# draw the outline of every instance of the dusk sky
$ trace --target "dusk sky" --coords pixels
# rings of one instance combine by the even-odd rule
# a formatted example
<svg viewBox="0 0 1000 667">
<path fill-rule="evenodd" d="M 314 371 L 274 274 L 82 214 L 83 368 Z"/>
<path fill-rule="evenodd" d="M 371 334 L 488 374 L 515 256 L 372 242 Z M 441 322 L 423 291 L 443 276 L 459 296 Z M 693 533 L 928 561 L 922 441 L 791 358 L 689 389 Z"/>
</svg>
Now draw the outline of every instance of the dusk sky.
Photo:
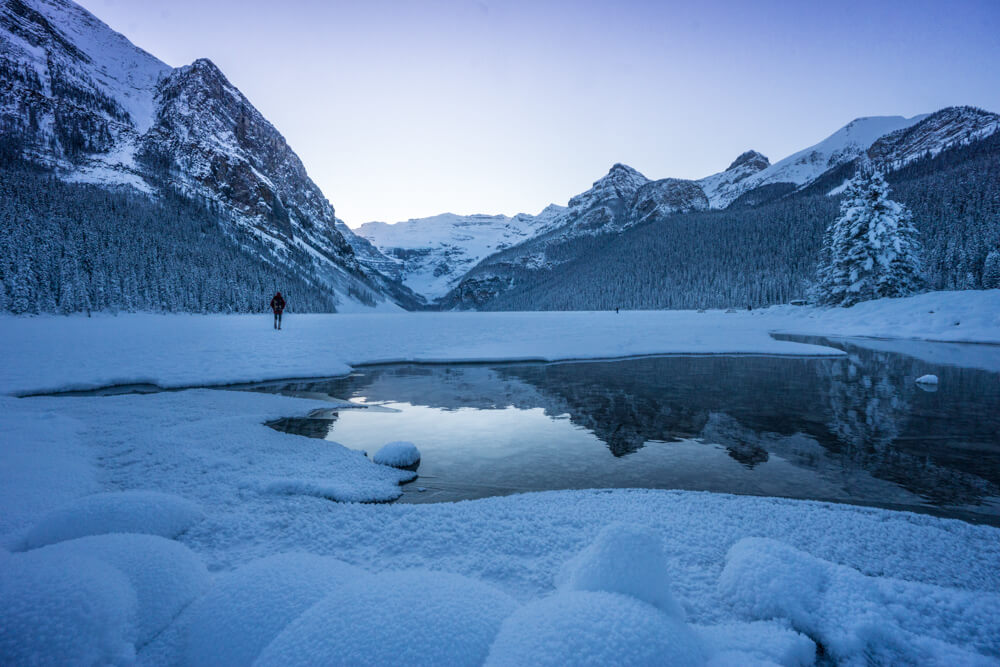
<svg viewBox="0 0 1000 667">
<path fill-rule="evenodd" d="M 1000 1 L 687 2 L 543 2 L 539 1 L 327 2 L 319 0 L 78 0 L 101 19 L 173 67 L 210 57 L 284 135 L 342 218 L 353 227 L 370 220 L 394 221 L 443 213 L 536 213 L 551 201 L 562 204 L 621 161 L 651 177 L 699 178 L 724 169 L 742 150 L 757 149 L 775 161 L 816 142 L 859 115 L 913 115 L 964 103 L 1000 112 Z"/>
</svg>

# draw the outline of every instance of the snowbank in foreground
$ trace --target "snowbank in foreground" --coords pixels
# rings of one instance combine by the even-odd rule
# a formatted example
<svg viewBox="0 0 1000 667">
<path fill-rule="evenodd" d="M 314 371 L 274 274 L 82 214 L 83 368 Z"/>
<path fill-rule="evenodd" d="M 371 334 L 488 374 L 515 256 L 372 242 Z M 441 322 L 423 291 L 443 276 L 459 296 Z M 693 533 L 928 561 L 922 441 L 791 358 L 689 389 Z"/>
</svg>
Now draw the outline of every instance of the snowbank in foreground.
<svg viewBox="0 0 1000 667">
<path fill-rule="evenodd" d="M 58 517 L 70 517 L 75 503 L 95 531 L 123 526 L 88 508 L 95 497 L 59 498 L 11 527 L 17 535 L 40 533 L 63 541 L 21 553 L 0 553 L 0 663 L 20 663 L 37 654 L 58 662 L 74 659 L 154 665 L 204 661 L 325 660 L 331 655 L 368 656 L 371 663 L 412 648 L 422 655 L 466 664 L 518 662 L 527 652 L 539 659 L 566 663 L 572 650 L 646 661 L 649 648 L 692 664 L 808 664 L 818 639 L 842 660 L 862 663 L 869 654 L 891 664 L 996 661 L 1000 653 L 1000 530 L 925 516 L 830 504 L 699 493 L 626 490 L 539 493 L 441 505 L 371 505 L 333 502 L 314 495 L 270 493 L 269 481 L 330 484 L 356 494 L 376 487 L 389 494 L 407 473 L 375 463 L 335 443 L 278 433 L 261 424 L 271 418 L 307 412 L 316 401 L 255 393 L 196 390 L 142 396 L 0 399 L 0 418 L 28 425 L 45 441 L 64 433 L 73 439 L 66 452 L 81 451 L 121 498 L 96 506 L 129 509 L 135 491 L 157 491 L 201 508 L 197 518 L 172 540 L 150 535 L 100 535 L 67 540 L 73 533 L 39 529 Z M 5 489 L 1 501 L 17 503 L 17 494 Z M 220 575 L 205 588 L 205 568 Z M 2 461 L 26 466 L 23 456 Z M 400 573 L 433 568 L 435 574 Z"/>
<path fill-rule="evenodd" d="M 774 330 L 803 334 L 869 336 L 1000 343 L 1000 290 L 967 292 L 938 292 L 905 299 L 886 299 L 843 310 L 787 306 L 749 312 L 642 311 L 638 312 L 442 313 L 287 315 L 284 331 L 274 331 L 265 315 L 142 315 L 20 318 L 0 315 L 0 393 L 25 393 L 141 383 L 172 387 L 339 375 L 348 372 L 351 365 L 392 361 L 480 361 L 588 359 L 660 354 L 760 354 L 815 355 L 838 354 L 829 348 L 778 341 L 768 334 Z"/>
</svg>

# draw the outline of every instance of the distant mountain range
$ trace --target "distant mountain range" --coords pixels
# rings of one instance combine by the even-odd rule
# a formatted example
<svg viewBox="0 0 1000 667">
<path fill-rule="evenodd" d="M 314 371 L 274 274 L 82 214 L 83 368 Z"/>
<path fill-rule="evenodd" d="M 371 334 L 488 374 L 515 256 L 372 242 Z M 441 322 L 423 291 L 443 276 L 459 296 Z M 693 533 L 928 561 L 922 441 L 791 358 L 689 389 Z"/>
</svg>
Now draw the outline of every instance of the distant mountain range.
<svg viewBox="0 0 1000 667">
<path fill-rule="evenodd" d="M 943 174 L 946 161 L 933 162 L 942 152 L 977 146 L 990 147 L 1000 125 L 1000 115 L 969 107 L 954 107 L 912 118 L 882 117 L 856 119 L 824 140 L 774 164 L 756 150 L 740 154 L 726 170 L 697 181 L 674 179 L 650 180 L 627 165 L 617 164 L 588 190 L 572 198 L 556 217 L 547 216 L 544 226 L 523 223 L 535 236 L 480 261 L 440 300 L 444 307 L 474 308 L 515 307 L 599 307 L 597 301 L 576 299 L 561 305 L 549 302 L 538 294 L 538 283 L 560 282 L 564 265 L 580 261 L 585 249 L 591 263 L 602 249 L 631 235 L 630 229 L 652 225 L 661 237 L 696 219 L 711 221 L 737 217 L 744 221 L 764 213 L 763 206 L 789 206 L 793 200 L 803 205 L 818 195 L 823 213 L 802 211 L 805 216 L 821 215 L 819 230 L 811 233 L 816 247 L 800 247 L 803 257 L 775 257 L 790 267 L 814 260 L 823 225 L 836 215 L 835 199 L 861 159 L 869 161 L 891 173 L 900 173 L 909 165 L 924 161 Z M 956 228 L 954 236 L 928 239 L 927 248 L 973 240 L 987 250 L 975 249 L 984 258 L 989 246 L 1000 242 L 1000 226 L 992 217 L 1000 201 L 988 195 L 992 186 L 982 171 L 976 172 L 963 182 L 979 195 L 982 227 L 974 239 L 963 239 Z M 658 298 L 640 301 L 646 307 L 736 306 L 726 297 L 713 298 L 692 293 L 692 298 Z M 636 270 L 636 261 L 622 256 L 617 279 L 615 266 L 607 266 L 600 285 L 574 282 L 578 294 L 601 290 L 622 291 L 609 284 Z M 806 296 L 808 271 L 794 269 L 798 285 L 780 289 L 781 295 L 762 293 L 739 298 L 741 307 L 747 299 L 758 304 Z M 756 277 L 752 273 L 722 278 L 717 294 L 724 295 L 732 281 L 753 282 Z M 694 256 L 673 258 L 692 274 L 711 267 L 693 264 Z M 763 226 L 742 231 L 750 236 L 745 247 L 750 250 L 754 238 L 770 233 Z M 420 252 L 419 231 L 411 230 L 409 250 Z M 816 219 L 801 219 L 796 234 L 806 234 Z M 980 287 L 974 274 L 950 283 Z M 650 296 L 639 278 L 629 289 L 642 296 Z M 537 302 L 528 297 L 511 300 L 509 294 L 527 294 L 526 289 L 539 296 Z M 384 236 L 370 236 L 375 245 L 386 252 Z M 684 239 L 688 244 L 706 230 L 694 229 Z M 672 289 L 681 290 L 693 280 L 685 278 Z M 717 243 L 733 243 L 738 237 L 730 235 Z M 649 257 L 649 263 L 664 261 L 665 257 Z M 737 258 L 731 258 L 733 268 L 744 264 Z M 955 216 L 972 212 L 955 208 Z M 944 198 L 935 205 L 938 217 Z M 982 157 L 975 149 L 967 154 Z"/>
<path fill-rule="evenodd" d="M 929 287 L 982 287 L 982 257 L 1000 242 L 1000 199 L 996 192 L 998 114 L 971 107 L 952 107 L 916 117 L 860 117 L 818 143 L 773 164 L 758 151 L 744 151 L 725 170 L 699 180 L 652 179 L 621 163 L 563 206 L 551 205 L 537 215 L 442 215 L 392 224 L 370 221 L 354 232 L 341 220 L 281 135 L 208 59 L 174 69 L 139 48 L 70 0 L 0 0 L 0 159 L 17 195 L 0 207 L 5 234 L 0 239 L 0 308 L 73 311 L 94 308 L 241 310 L 263 308 L 256 293 L 291 284 L 304 308 L 321 309 L 699 307 L 771 303 L 804 296 L 815 261 L 822 226 L 836 214 L 836 196 L 862 159 L 890 172 L 890 182 L 914 212 L 925 239 Z M 211 265 L 210 254 L 231 256 L 229 273 Z M 44 208 L 26 190 L 51 189 Z M 108 239 L 97 262 L 92 256 L 94 238 Z M 36 171 L 59 177 L 58 188 Z M 153 280 L 161 286 L 135 294 Z"/>
</svg>

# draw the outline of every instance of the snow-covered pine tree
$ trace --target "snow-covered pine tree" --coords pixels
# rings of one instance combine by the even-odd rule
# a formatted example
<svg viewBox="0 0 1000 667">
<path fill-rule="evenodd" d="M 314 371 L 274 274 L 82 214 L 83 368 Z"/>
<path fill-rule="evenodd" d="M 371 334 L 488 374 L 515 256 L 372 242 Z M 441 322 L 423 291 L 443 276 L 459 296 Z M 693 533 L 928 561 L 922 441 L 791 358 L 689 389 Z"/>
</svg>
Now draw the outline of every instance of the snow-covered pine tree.
<svg viewBox="0 0 1000 667">
<path fill-rule="evenodd" d="M 983 267 L 982 284 L 984 288 L 1000 288 L 1000 249 L 994 249 L 987 254 Z"/>
<path fill-rule="evenodd" d="M 823 258 L 818 271 L 817 296 L 821 302 L 846 307 L 863 301 L 887 297 L 899 297 L 914 293 L 919 286 L 921 269 L 919 256 L 920 246 L 910 213 L 903 205 L 890 199 L 888 185 L 880 172 L 865 165 L 847 185 L 841 205 L 840 215 L 826 230 L 823 247 Z"/>
</svg>

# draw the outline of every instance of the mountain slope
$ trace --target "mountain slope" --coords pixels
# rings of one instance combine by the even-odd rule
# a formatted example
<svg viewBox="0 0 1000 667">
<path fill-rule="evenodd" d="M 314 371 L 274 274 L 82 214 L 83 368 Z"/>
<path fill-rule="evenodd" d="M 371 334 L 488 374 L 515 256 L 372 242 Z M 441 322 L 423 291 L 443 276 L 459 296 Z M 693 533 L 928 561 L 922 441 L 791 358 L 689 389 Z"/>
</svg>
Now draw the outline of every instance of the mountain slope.
<svg viewBox="0 0 1000 667">
<path fill-rule="evenodd" d="M 170 191 L 210 203 L 220 213 L 219 221 L 237 244 L 262 248 L 261 262 L 284 264 L 295 274 L 330 291 L 334 302 L 417 304 L 417 299 L 410 291 L 359 260 L 346 227 L 337 227 L 334 210 L 281 135 L 210 61 L 203 59 L 175 70 L 140 49 L 70 0 L 2 0 L 0 7 L 0 128 L 8 151 L 54 170 L 65 180 L 95 183 L 112 187 L 127 185 L 158 196 Z M 366 258 L 377 264 L 377 252 Z"/>
<path fill-rule="evenodd" d="M 745 193 L 759 187 L 781 183 L 789 183 L 800 186 L 810 182 L 837 165 L 852 161 L 862 154 L 879 138 L 892 132 L 912 126 L 926 118 L 927 114 L 908 118 L 896 116 L 858 118 L 820 142 L 768 166 L 766 158 L 756 153 L 762 160 L 752 161 L 748 167 L 754 171 L 743 168 L 738 174 L 747 174 L 741 178 L 727 179 L 726 174 L 736 166 L 747 154 L 739 158 L 724 172 L 707 177 L 699 182 L 705 189 L 713 208 L 724 208 Z"/>
</svg>

